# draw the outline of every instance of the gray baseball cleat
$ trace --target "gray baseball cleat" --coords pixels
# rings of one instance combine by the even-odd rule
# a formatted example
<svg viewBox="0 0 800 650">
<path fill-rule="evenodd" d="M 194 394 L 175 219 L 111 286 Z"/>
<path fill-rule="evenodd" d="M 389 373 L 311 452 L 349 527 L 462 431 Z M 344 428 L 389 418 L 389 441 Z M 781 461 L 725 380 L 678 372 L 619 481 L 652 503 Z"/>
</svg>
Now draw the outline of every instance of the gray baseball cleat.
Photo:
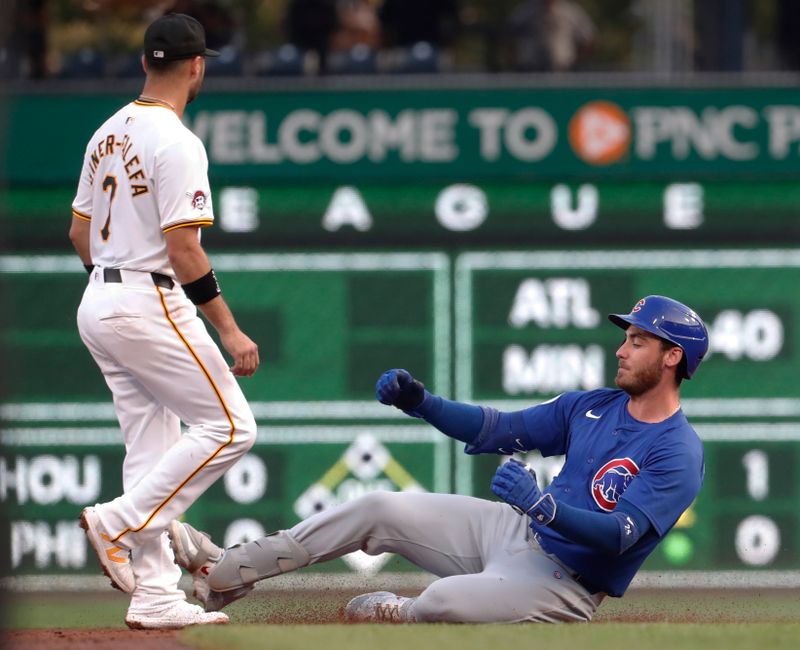
<svg viewBox="0 0 800 650">
<path fill-rule="evenodd" d="M 346 606 L 345 615 L 348 620 L 354 622 L 387 623 L 401 623 L 416 622 L 409 612 L 409 608 L 415 599 L 398 596 L 390 592 L 380 591 L 360 595 L 352 599 Z"/>
<path fill-rule="evenodd" d="M 167 531 L 177 564 L 191 573 L 193 581 L 193 594 L 203 605 L 206 612 L 215 612 L 248 594 L 253 589 L 252 585 L 241 586 L 222 592 L 213 590 L 209 584 L 208 576 L 225 554 L 224 550 L 213 543 L 208 535 L 197 530 L 188 524 L 173 519 L 170 523 Z"/>
</svg>

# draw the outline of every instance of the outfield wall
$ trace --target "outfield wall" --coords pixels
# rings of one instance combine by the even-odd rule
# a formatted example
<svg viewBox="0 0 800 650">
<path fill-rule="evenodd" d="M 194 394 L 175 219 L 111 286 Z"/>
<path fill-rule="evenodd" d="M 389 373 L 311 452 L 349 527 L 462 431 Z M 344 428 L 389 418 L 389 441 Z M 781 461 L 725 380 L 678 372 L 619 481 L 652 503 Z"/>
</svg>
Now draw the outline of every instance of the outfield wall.
<svg viewBox="0 0 800 650">
<path fill-rule="evenodd" d="M 241 381 L 259 424 L 257 446 L 190 510 L 187 518 L 226 545 L 293 524 L 311 513 L 375 489 L 449 491 L 491 498 L 488 486 L 498 458 L 470 458 L 430 428 L 374 401 L 373 383 L 385 368 L 405 365 L 438 394 L 506 409 L 522 408 L 565 392 L 612 384 L 619 331 L 607 324 L 605 314 L 627 309 L 645 294 L 664 293 L 686 301 L 701 313 L 711 327 L 711 355 L 683 390 L 683 408 L 706 444 L 706 481 L 701 495 L 646 564 L 647 575 L 705 582 L 769 581 L 796 568 L 800 553 L 800 399 L 796 377 L 800 352 L 800 249 L 795 249 L 800 203 L 800 95 L 794 87 L 659 88 L 586 86 L 542 89 L 521 82 L 517 87 L 486 84 L 437 92 L 394 88 L 211 92 L 193 103 L 186 121 L 208 145 L 216 224 L 203 235 L 228 300 L 242 326 L 261 346 L 262 367 L 254 378 Z M 107 389 L 75 329 L 74 314 L 86 278 L 66 239 L 71 198 L 85 143 L 99 121 L 131 94 L 95 91 L 11 94 L 1 209 L 4 244 L 0 259 L 6 314 L 0 502 L 11 520 L 2 551 L 16 576 L 89 576 L 97 571 L 76 520 L 82 505 L 112 499 L 120 490 L 121 441 Z M 317 570 L 370 575 L 410 571 L 401 560 L 357 554 Z M 559 470 L 561 459 L 527 456 L 545 483 Z M 59 121 L 39 119 L 57 104 Z"/>
</svg>

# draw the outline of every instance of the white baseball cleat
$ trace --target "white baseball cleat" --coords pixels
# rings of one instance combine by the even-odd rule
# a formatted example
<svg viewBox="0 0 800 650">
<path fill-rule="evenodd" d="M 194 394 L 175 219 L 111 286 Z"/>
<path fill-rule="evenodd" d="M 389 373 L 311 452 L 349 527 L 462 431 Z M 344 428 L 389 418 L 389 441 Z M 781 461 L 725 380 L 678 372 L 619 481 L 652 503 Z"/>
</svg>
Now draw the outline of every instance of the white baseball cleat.
<svg viewBox="0 0 800 650">
<path fill-rule="evenodd" d="M 390 592 L 380 591 L 360 595 L 352 599 L 346 606 L 345 615 L 349 621 L 358 622 L 387 623 L 396 623 L 415 622 L 407 610 L 415 599 L 398 596 Z"/>
<path fill-rule="evenodd" d="M 206 613 L 200 606 L 191 604 L 183 600 L 179 600 L 163 605 L 156 604 L 150 608 L 138 608 L 134 610 L 129 609 L 125 619 L 126 625 L 132 629 L 178 629 L 195 625 L 210 625 L 227 624 L 229 620 L 228 616 L 221 612 Z"/>
<path fill-rule="evenodd" d="M 171 547 L 174 553 L 176 563 L 191 573 L 193 581 L 193 594 L 204 606 L 206 612 L 215 612 L 249 593 L 253 589 L 250 585 L 223 592 L 213 591 L 208 582 L 208 576 L 210 572 L 222 558 L 224 550 L 213 543 L 208 535 L 196 530 L 190 525 L 173 519 L 169 525 L 167 531 Z"/>
<path fill-rule="evenodd" d="M 103 572 L 111 581 L 111 586 L 126 593 L 132 593 L 136 585 L 135 578 L 130 563 L 130 552 L 112 542 L 110 537 L 103 527 L 96 512 L 94 507 L 85 507 L 81 513 L 80 518 L 80 526 L 85 530 L 88 540 L 96 553 L 101 565 Z"/>
</svg>

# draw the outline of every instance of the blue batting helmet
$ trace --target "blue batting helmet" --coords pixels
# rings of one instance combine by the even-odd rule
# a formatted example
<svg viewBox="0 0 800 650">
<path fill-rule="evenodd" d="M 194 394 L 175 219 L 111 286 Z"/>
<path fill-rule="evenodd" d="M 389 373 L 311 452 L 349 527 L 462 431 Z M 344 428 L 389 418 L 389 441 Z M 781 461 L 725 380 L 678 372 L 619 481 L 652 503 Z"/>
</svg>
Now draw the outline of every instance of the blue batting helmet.
<svg viewBox="0 0 800 650">
<path fill-rule="evenodd" d="M 709 346 L 709 340 L 707 328 L 698 314 L 684 304 L 664 296 L 652 295 L 641 299 L 633 307 L 629 314 L 609 314 L 608 319 L 622 329 L 627 329 L 630 325 L 634 325 L 680 347 L 684 353 L 684 359 L 680 367 L 681 376 L 690 379 L 706 354 Z"/>
</svg>

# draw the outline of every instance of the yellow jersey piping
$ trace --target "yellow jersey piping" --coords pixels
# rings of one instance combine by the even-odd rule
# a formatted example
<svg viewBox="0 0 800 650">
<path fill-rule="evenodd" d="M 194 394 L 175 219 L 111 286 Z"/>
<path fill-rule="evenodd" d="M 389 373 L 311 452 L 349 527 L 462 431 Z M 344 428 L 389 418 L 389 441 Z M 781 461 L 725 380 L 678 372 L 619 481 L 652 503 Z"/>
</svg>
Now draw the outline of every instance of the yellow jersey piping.
<svg viewBox="0 0 800 650">
<path fill-rule="evenodd" d="M 195 226 L 200 227 L 207 227 L 213 224 L 213 219 L 203 219 L 205 220 L 200 220 L 181 222 L 170 225 L 162 229 L 163 234 L 179 228 Z"/>
<path fill-rule="evenodd" d="M 206 377 L 218 399 L 230 424 L 230 430 L 229 439 L 218 447 L 216 451 L 191 472 L 189 476 L 164 499 L 147 518 L 143 524 L 135 529 L 127 528 L 110 541 L 115 544 L 121 537 L 130 532 L 136 533 L 145 528 L 177 493 L 228 446 L 233 443 L 236 429 L 234 421 L 219 389 L 205 366 L 188 341 L 180 331 L 177 325 L 170 316 L 161 288 L 156 286 L 166 318 L 180 339 L 186 347 Z"/>
<path fill-rule="evenodd" d="M 174 112 L 174 108 L 166 102 L 155 100 L 147 100 L 139 98 L 132 102 L 136 105 L 146 107 L 158 107 L 165 108 Z"/>
</svg>

